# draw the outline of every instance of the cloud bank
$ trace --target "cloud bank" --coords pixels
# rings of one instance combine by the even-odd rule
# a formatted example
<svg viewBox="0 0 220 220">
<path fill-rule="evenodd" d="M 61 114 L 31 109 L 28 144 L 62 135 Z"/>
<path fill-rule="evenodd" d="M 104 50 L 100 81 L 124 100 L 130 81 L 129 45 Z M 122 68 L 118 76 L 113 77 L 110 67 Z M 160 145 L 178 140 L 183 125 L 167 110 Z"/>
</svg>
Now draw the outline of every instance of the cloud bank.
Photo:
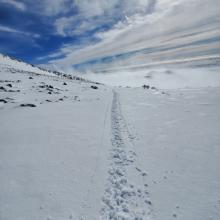
<svg viewBox="0 0 220 220">
<path fill-rule="evenodd" d="M 17 13 L 21 13 L 25 14 L 30 21 L 23 26 L 19 25 L 14 26 L 9 23 L 1 24 L 0 33 L 5 31 L 14 30 L 14 34 L 28 33 L 38 37 L 34 39 L 35 44 L 41 48 L 33 59 L 37 63 L 62 70 L 72 70 L 76 69 L 81 70 L 89 69 L 98 70 L 103 70 L 120 66 L 139 65 L 175 59 L 182 59 L 209 56 L 218 56 L 220 53 L 220 0 L 105 0 L 35 0 L 37 1 L 23 0 L 19 1 L 13 0 L 6 1 L 0 0 L 0 4 L 13 6 Z"/>
<path fill-rule="evenodd" d="M 94 37 L 99 41 L 78 49 L 70 49 L 72 45 L 66 45 L 60 49 L 58 53 L 62 54 L 63 58 L 52 60 L 48 63 L 59 66 L 68 66 L 83 67 L 97 69 L 105 69 L 114 66 L 126 66 L 131 64 L 138 65 L 150 62 L 178 58 L 183 58 L 216 54 L 220 54 L 220 14 L 219 10 L 220 6 L 220 2 L 216 0 L 162 0 L 150 1 L 146 0 L 134 1 L 128 1 L 120 6 L 120 13 L 118 10 L 118 1 L 94 1 L 79 1 L 80 15 L 89 20 L 83 22 L 74 30 L 71 25 L 77 17 L 71 17 L 63 22 L 59 23 L 57 27 L 58 32 L 64 35 L 81 33 L 89 30 L 100 24 L 100 22 L 106 23 L 111 22 L 111 17 L 115 16 L 120 18 L 110 29 L 98 31 L 94 33 Z"/>
</svg>

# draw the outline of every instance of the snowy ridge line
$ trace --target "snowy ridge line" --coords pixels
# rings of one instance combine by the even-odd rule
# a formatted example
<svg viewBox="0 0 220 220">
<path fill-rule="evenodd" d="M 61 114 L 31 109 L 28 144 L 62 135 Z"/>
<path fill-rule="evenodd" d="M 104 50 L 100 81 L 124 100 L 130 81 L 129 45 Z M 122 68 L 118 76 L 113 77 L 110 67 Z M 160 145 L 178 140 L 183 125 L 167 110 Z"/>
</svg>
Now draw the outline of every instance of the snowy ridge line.
<svg viewBox="0 0 220 220">
<path fill-rule="evenodd" d="M 56 75 L 55 74 L 51 74 L 45 71 L 45 73 L 44 74 L 33 71 L 28 70 L 24 70 L 17 68 L 6 65 L 3 66 L 2 64 L 2 67 L 0 63 L 1 68 L 1 72 L 3 70 L 8 72 L 15 73 L 22 73 L 27 74 L 31 75 L 29 74 L 36 75 L 40 75 L 52 77 L 56 77 Z"/>
<path fill-rule="evenodd" d="M 24 71 L 38 74 L 47 75 L 55 75 L 55 72 L 41 68 L 25 62 L 9 56 L 7 55 L 0 54 L 0 66 L 4 68 L 11 68 L 17 71 Z"/>
<path fill-rule="evenodd" d="M 111 161 L 107 186 L 104 194 L 103 201 L 103 207 L 101 211 L 101 219 L 106 220 L 110 219 L 115 220 L 152 220 L 152 211 L 150 207 L 152 205 L 149 199 L 149 192 L 143 187 L 147 187 L 143 180 L 144 175 L 139 168 L 135 167 L 136 155 L 133 149 L 133 144 L 131 144 L 128 131 L 121 112 L 119 98 L 117 92 L 113 91 L 112 112 L 111 116 L 112 126 L 112 148 L 110 154 L 110 159 Z M 133 178 L 137 178 L 141 180 L 137 183 L 134 183 Z M 133 175 L 131 178 L 131 173 Z"/>
<path fill-rule="evenodd" d="M 6 71 L 12 73 L 21 73 L 26 74 L 30 76 L 35 76 L 33 75 L 39 76 L 43 76 L 48 78 L 63 79 L 73 80 L 87 83 L 98 84 L 102 84 L 100 83 L 89 80 L 87 80 L 83 78 L 76 76 L 74 76 L 66 74 L 55 74 L 49 73 L 43 74 L 36 72 L 30 71 L 19 69 L 13 68 L 15 67 L 5 66 L 1 66 L 1 63 L 0 66 L 0 72 L 2 71 Z"/>
<path fill-rule="evenodd" d="M 79 81 L 83 82 L 96 84 L 100 84 L 100 83 L 85 79 L 76 75 L 74 75 L 63 73 L 56 71 L 49 70 L 41 68 L 17 59 L 9 56 L 8 55 L 4 55 L 0 53 L 0 71 L 5 70 L 5 71 L 9 71 L 12 73 L 16 73 L 16 72 L 28 74 L 42 75 L 52 77 L 59 77 L 67 79 Z"/>
</svg>

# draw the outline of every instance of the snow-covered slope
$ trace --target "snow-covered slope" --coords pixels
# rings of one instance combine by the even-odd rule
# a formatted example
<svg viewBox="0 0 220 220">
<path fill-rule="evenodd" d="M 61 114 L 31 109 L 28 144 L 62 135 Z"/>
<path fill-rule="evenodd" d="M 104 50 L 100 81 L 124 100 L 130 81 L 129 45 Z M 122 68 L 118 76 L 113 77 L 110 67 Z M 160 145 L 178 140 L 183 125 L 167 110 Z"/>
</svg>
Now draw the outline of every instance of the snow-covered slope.
<svg viewBox="0 0 220 220">
<path fill-rule="evenodd" d="M 210 87 L 193 84 L 188 88 L 181 89 L 131 88 L 108 87 L 66 77 L 54 76 L 46 74 L 34 74 L 27 66 L 21 71 L 19 63 L 15 65 L 10 60 L 2 64 L 11 68 L 0 68 L 0 219 L 5 220 L 118 220 L 220 220 L 220 175 L 219 171 L 220 145 L 220 87 L 216 86 Z M 155 73 L 153 78 L 162 75 L 166 85 L 175 78 L 171 72 Z M 146 72 L 145 78 L 140 78 L 141 85 L 146 84 L 146 80 L 150 78 Z M 186 79 L 179 76 L 182 82 Z"/>
<path fill-rule="evenodd" d="M 50 75 L 54 75 L 54 74 L 46 70 L 44 70 L 40 68 L 34 66 L 30 64 L 24 63 L 26 62 L 20 61 L 18 60 L 2 54 L 0 54 L 0 68 L 5 69 L 10 69 L 16 71 L 22 71 L 34 73 L 39 74 Z"/>
<path fill-rule="evenodd" d="M 202 68 L 176 68 L 178 67 L 173 68 L 165 67 L 145 68 L 121 70 L 96 73 L 88 72 L 84 77 L 91 80 L 95 80 L 109 85 L 116 86 L 124 86 L 139 87 L 145 84 L 152 86 L 156 86 L 157 88 L 164 89 L 190 88 L 198 88 L 210 86 L 214 87 L 216 86 L 220 86 L 220 67 L 214 66 L 216 67 Z"/>
<path fill-rule="evenodd" d="M 11 71 L 0 69 L 0 168 L 0 219 L 9 220 L 24 220 L 35 219 L 52 220 L 77 219 L 81 216 L 86 216 L 95 219 L 100 210 L 100 205 L 104 191 L 108 162 L 106 158 L 110 144 L 110 139 L 105 137 L 110 127 L 108 117 L 110 113 L 111 101 L 111 90 L 100 85 L 95 89 L 97 85 L 79 80 L 72 80 L 67 77 L 51 76 L 43 74 L 33 74 L 15 70 Z"/>
</svg>

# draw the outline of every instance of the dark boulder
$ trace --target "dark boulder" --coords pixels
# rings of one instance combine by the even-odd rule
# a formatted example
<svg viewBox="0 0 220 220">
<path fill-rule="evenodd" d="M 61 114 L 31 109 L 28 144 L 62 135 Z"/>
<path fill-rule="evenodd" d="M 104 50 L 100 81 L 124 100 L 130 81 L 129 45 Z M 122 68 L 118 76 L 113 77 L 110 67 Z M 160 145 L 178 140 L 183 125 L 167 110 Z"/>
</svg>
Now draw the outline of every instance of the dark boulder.
<svg viewBox="0 0 220 220">
<path fill-rule="evenodd" d="M 2 86 L 0 86 L 0 90 L 5 91 L 6 93 L 7 90 Z"/>
<path fill-rule="evenodd" d="M 143 85 L 142 87 L 145 89 L 150 89 L 150 86 L 148 85 Z"/>
<path fill-rule="evenodd" d="M 0 103 L 6 103 L 8 102 L 4 99 L 0 99 Z"/>
<path fill-rule="evenodd" d="M 20 104 L 21 107 L 36 107 L 36 105 L 35 104 L 27 103 L 25 104 Z"/>
<path fill-rule="evenodd" d="M 98 87 L 93 85 L 90 87 L 93 89 L 98 89 Z"/>
<path fill-rule="evenodd" d="M 157 90 L 157 88 L 153 86 L 150 88 L 153 90 Z"/>
<path fill-rule="evenodd" d="M 51 89 L 55 88 L 51 85 L 47 85 L 47 88 Z"/>
</svg>

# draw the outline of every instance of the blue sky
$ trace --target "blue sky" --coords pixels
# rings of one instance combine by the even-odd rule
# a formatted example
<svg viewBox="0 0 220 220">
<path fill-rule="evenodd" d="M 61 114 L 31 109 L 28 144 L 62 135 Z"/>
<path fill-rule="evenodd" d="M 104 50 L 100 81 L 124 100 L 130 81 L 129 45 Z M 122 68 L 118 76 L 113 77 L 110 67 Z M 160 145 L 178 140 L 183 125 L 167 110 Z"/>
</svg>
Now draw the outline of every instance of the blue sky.
<svg viewBox="0 0 220 220">
<path fill-rule="evenodd" d="M 75 69 L 101 69 L 112 68 L 116 66 L 139 65 L 160 60 L 189 57 L 219 55 L 220 53 L 220 0 L 18 0 L 0 0 L 0 52 L 25 60 L 25 61 L 55 69 L 67 71 L 71 71 Z"/>
</svg>

